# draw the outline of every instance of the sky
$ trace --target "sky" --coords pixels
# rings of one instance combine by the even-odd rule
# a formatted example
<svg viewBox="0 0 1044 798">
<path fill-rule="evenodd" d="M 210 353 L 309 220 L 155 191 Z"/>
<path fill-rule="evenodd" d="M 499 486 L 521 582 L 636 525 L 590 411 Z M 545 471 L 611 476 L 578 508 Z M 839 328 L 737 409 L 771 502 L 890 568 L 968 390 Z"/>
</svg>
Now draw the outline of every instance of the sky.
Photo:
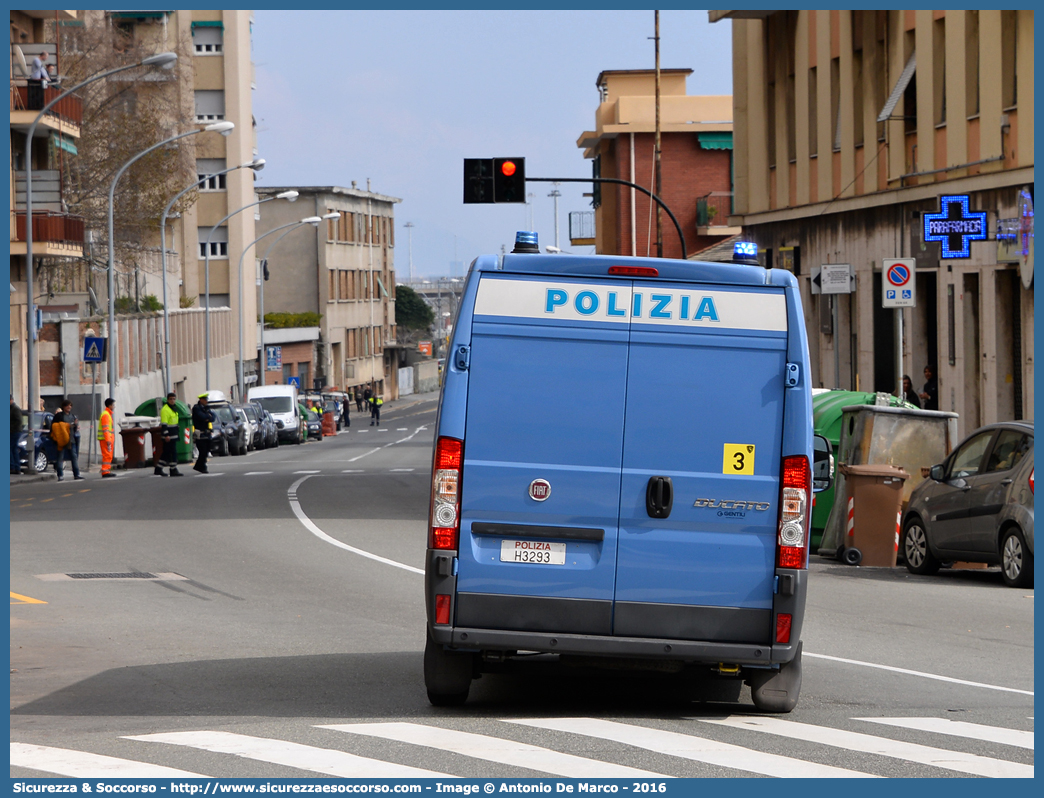
<svg viewBox="0 0 1044 798">
<path fill-rule="evenodd" d="M 412 221 L 412 258 L 414 276 L 461 276 L 475 256 L 511 249 L 517 230 L 537 230 L 541 247 L 554 243 L 554 204 L 549 183 L 530 183 L 531 204 L 463 205 L 463 158 L 524 157 L 529 177 L 588 177 L 592 167 L 575 144 L 582 131 L 595 129 L 598 73 L 608 69 L 651 69 L 655 67 L 654 11 L 295 11 L 257 10 L 253 30 L 253 60 L 256 66 L 256 89 L 253 98 L 260 156 L 268 159 L 259 186 L 359 186 L 403 200 L 395 206 L 395 267 L 399 281 L 409 278 L 409 231 L 402 225 Z M 689 95 L 731 94 L 731 23 L 708 24 L 706 11 L 661 10 L 660 14 L 661 68 L 692 68 L 686 87 Z M 562 184 L 559 188 L 559 245 L 568 252 L 589 253 L 594 247 L 571 248 L 568 238 L 568 212 L 590 210 L 590 184 Z"/>
</svg>

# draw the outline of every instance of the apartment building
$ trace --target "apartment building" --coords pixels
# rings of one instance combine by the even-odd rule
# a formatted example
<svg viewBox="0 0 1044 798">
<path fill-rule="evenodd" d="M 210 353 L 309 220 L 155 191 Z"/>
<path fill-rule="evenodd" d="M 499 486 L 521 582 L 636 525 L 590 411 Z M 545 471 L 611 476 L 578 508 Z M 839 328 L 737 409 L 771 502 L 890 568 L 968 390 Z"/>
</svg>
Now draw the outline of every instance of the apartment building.
<svg viewBox="0 0 1044 798">
<path fill-rule="evenodd" d="M 663 184 L 660 196 L 678 220 L 690 256 L 739 231 L 729 228 L 727 218 L 732 209 L 731 162 L 732 136 L 732 100 L 730 96 L 687 96 L 686 79 L 692 69 L 661 69 L 660 78 L 661 169 Z M 585 131 L 576 142 L 591 162 L 593 177 L 624 179 L 650 190 L 654 186 L 656 111 L 656 70 L 605 70 L 596 79 L 600 99 L 594 131 Z M 572 244 L 594 243 L 598 254 L 657 255 L 656 205 L 645 193 L 617 184 L 593 184 L 594 241 L 578 238 L 571 229 Z M 680 240 L 670 216 L 662 214 L 663 256 L 682 257 Z"/>
<path fill-rule="evenodd" d="M 802 286 L 816 386 L 895 392 L 897 372 L 906 371 L 919 389 L 925 365 L 937 367 L 940 410 L 959 412 L 962 432 L 999 419 L 1033 418 L 1033 182 L 1034 130 L 1033 11 L 978 10 L 800 11 L 709 11 L 711 21 L 731 28 L 733 47 L 735 210 L 732 219 L 757 246 L 764 264 L 792 269 Z M 882 260 L 888 258 L 915 259 L 915 307 L 903 309 L 902 341 L 897 343 L 896 311 L 882 308 Z M 855 276 L 853 293 L 831 296 L 813 294 L 813 271 L 825 264 L 850 264 Z"/>
<path fill-rule="evenodd" d="M 66 159 L 75 152 L 83 117 L 83 104 L 75 96 L 63 100 L 42 117 L 35 130 L 32 151 L 32 163 L 28 163 L 26 142 L 29 130 L 43 106 L 61 92 L 57 88 L 47 88 L 31 97 L 22 62 L 28 65 L 41 53 L 47 53 L 49 63 L 57 61 L 57 49 L 46 24 L 56 19 L 67 22 L 76 20 L 78 11 L 69 10 L 12 10 L 10 14 L 11 54 L 9 207 L 10 211 L 10 391 L 21 407 L 27 407 L 29 371 L 26 360 L 25 343 L 27 339 L 26 208 L 26 170 L 33 169 L 33 255 L 35 277 L 45 259 L 49 263 L 72 263 L 83 257 L 85 234 L 82 217 L 69 213 L 62 205 L 61 182 Z"/>
<path fill-rule="evenodd" d="M 298 363 L 296 377 L 307 371 L 313 384 L 302 387 L 333 386 L 343 389 L 373 384 L 385 400 L 398 398 L 397 378 L 399 363 L 395 321 L 394 206 L 400 199 L 353 187 L 268 187 L 257 190 L 262 199 L 292 189 L 301 194 L 295 203 L 279 200 L 260 204 L 257 236 L 310 216 L 338 215 L 336 219 L 325 220 L 317 230 L 306 224 L 272 246 L 268 259 L 269 280 L 265 282 L 264 312 L 314 313 L 320 316 L 313 369 L 309 372 Z M 264 376 L 267 384 L 283 383 L 292 370 L 282 371 L 289 362 L 284 355 L 281 365 L 269 367 Z M 263 255 L 276 235 L 259 244 Z"/>
</svg>

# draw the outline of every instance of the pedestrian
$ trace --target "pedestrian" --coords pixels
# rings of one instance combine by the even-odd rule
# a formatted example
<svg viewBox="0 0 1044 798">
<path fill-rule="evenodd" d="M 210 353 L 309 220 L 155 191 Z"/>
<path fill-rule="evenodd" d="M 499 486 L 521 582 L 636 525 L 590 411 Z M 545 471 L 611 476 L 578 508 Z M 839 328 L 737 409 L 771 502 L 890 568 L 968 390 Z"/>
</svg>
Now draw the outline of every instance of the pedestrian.
<svg viewBox="0 0 1044 798">
<path fill-rule="evenodd" d="M 64 463 L 65 459 L 71 459 L 74 480 L 85 479 L 80 474 L 78 462 L 78 420 L 72 410 L 72 401 L 66 397 L 62 402 L 59 410 L 54 416 L 51 423 L 50 435 L 58 451 L 55 467 L 57 474 L 58 481 L 64 481 Z"/>
<path fill-rule="evenodd" d="M 921 407 L 920 398 L 913 388 L 911 379 L 908 375 L 904 375 L 902 387 L 904 401 L 912 405 L 917 408 Z"/>
<path fill-rule="evenodd" d="M 114 425 L 114 409 L 115 401 L 112 397 L 105 399 L 104 408 L 99 419 L 97 434 L 101 452 L 101 477 L 110 478 L 117 476 L 112 471 L 115 440 Z"/>
<path fill-rule="evenodd" d="M 364 399 L 361 391 L 357 386 L 354 390 L 354 395 L 355 401 L 357 408 L 357 412 L 361 413 L 363 410 L 363 405 Z"/>
<path fill-rule="evenodd" d="M 207 457 L 210 451 L 212 436 L 213 424 L 216 420 L 215 414 L 208 406 L 208 392 L 199 395 L 197 404 L 192 407 L 192 421 L 195 432 L 196 443 L 198 451 L 198 457 L 193 469 L 200 473 L 205 474 L 209 473 L 207 466 Z"/>
<path fill-rule="evenodd" d="M 378 427 L 380 423 L 380 409 L 383 404 L 383 399 L 376 395 L 372 395 L 369 400 L 371 411 L 371 426 L 373 426 L 375 422 Z"/>
<path fill-rule="evenodd" d="M 11 408 L 11 465 L 10 463 L 11 474 L 19 474 L 21 471 L 21 460 L 19 442 L 22 433 L 23 417 L 23 413 L 11 394 L 10 400 Z"/>
<path fill-rule="evenodd" d="M 177 469 L 177 444 L 179 437 L 179 416 L 176 406 L 176 394 L 172 392 L 167 394 L 165 403 L 162 407 L 160 412 L 161 428 L 161 436 L 163 441 L 162 452 L 156 459 L 154 475 L 165 476 L 164 467 L 170 467 L 170 477 L 179 477 L 184 475 Z"/>
<path fill-rule="evenodd" d="M 342 421 L 344 427 L 350 427 L 350 400 L 347 394 L 342 404 Z"/>
<path fill-rule="evenodd" d="M 936 374 L 935 366 L 930 364 L 925 367 L 924 374 L 926 382 L 920 395 L 921 403 L 921 408 L 927 410 L 938 410 L 938 384 Z"/>
<path fill-rule="evenodd" d="M 370 407 L 370 400 L 374 393 L 370 386 L 367 386 L 363 394 L 364 404 L 368 407 Z"/>
</svg>

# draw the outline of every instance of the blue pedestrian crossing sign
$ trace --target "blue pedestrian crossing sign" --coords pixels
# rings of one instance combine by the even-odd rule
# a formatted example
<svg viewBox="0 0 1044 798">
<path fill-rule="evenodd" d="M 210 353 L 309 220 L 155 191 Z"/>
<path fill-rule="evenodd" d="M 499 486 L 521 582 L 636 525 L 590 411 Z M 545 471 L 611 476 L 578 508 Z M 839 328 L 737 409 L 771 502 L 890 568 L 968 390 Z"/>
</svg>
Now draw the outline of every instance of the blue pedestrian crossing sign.
<svg viewBox="0 0 1044 798">
<path fill-rule="evenodd" d="M 291 376 L 287 378 L 287 384 L 292 385 L 300 389 L 300 378 L 298 377 Z"/>
<path fill-rule="evenodd" d="M 85 337 L 84 341 L 83 360 L 84 363 L 101 363 L 106 361 L 107 347 L 107 338 L 101 337 Z"/>
</svg>

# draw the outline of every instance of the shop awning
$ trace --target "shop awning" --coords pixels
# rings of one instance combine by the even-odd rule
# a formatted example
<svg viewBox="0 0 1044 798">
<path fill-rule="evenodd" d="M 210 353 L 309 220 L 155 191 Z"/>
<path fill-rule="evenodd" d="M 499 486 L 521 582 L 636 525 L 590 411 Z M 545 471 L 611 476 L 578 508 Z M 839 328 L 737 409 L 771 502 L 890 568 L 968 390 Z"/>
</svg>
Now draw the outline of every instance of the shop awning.
<svg viewBox="0 0 1044 798">
<path fill-rule="evenodd" d="M 191 24 L 191 29 L 202 28 L 215 28 L 223 30 L 223 21 L 213 20 L 215 21 L 193 21 Z"/>
<path fill-rule="evenodd" d="M 733 150 L 733 136 L 732 132 L 702 132 L 697 134 L 699 143 L 702 149 L 713 150 Z"/>
<path fill-rule="evenodd" d="M 78 155 L 78 151 L 73 141 L 69 138 L 64 137 L 60 134 L 51 134 L 51 145 L 59 148 L 73 155 Z"/>
</svg>

